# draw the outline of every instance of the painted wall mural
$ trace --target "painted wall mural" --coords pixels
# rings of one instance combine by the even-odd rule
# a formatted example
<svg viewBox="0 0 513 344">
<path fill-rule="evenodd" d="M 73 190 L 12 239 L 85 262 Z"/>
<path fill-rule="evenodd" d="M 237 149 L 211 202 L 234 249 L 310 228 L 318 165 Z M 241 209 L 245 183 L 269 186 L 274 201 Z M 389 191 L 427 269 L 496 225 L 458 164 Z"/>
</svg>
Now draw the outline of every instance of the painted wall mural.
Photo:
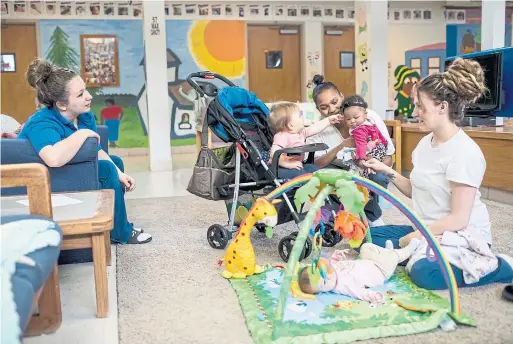
<svg viewBox="0 0 513 344">
<path fill-rule="evenodd" d="M 369 56 L 371 53 L 370 48 L 369 25 L 373 24 L 367 22 L 367 10 L 365 2 L 361 1 L 362 2 L 355 2 L 355 10 L 356 26 L 355 45 L 356 49 L 355 54 L 356 64 L 355 69 L 356 87 L 356 91 L 368 102 L 370 107 L 372 107 L 370 85 L 371 85 L 370 72 Z"/>
<path fill-rule="evenodd" d="M 168 93 L 169 95 L 168 102 L 171 113 L 171 136 L 172 144 L 181 145 L 193 145 L 196 140 L 196 119 L 198 96 L 186 81 L 187 76 L 193 72 L 208 70 L 223 75 L 239 86 L 245 87 L 245 27 L 243 21 L 176 21 L 166 20 Z M 142 85 L 138 97 L 138 111 L 142 120 L 145 133 L 147 132 L 147 119 L 146 92 L 145 85 Z M 216 79 L 213 83 L 219 86 L 225 86 Z M 142 69 L 145 61 L 141 61 Z"/>
<path fill-rule="evenodd" d="M 320 59 L 322 55 L 320 51 L 311 51 L 307 53 L 308 68 L 310 72 L 309 76 L 307 78 L 307 83 L 306 87 L 307 91 L 307 97 L 308 101 L 313 101 L 313 88 L 314 90 L 313 77 L 317 74 L 322 74 L 320 66 Z"/>
<path fill-rule="evenodd" d="M 144 54 L 143 45 L 142 22 L 118 20 L 102 21 L 74 20 L 40 20 L 40 50 L 43 57 L 61 66 L 70 68 L 80 73 L 80 35 L 87 34 L 115 34 L 118 39 L 118 47 L 120 86 L 110 87 L 93 87 L 87 89 L 93 96 L 91 108 L 97 119 L 98 124 L 106 124 L 109 128 L 109 135 L 112 147 L 146 147 L 148 143 L 136 109 L 136 100 L 140 85 L 144 84 L 144 70 L 136 68 Z"/>
<path fill-rule="evenodd" d="M 414 106 L 412 102 L 411 90 L 416 82 L 429 74 L 442 69 L 445 60 L 446 50 L 445 44 L 446 38 L 446 21 L 443 10 L 434 6 L 431 9 L 431 16 L 429 25 L 389 22 L 389 38 L 388 53 L 389 57 L 388 74 L 388 108 L 395 111 L 395 115 L 401 118 L 412 116 Z"/>
<path fill-rule="evenodd" d="M 481 51 L 481 23 L 469 23 L 471 24 L 447 25 L 447 50 L 449 55 L 458 55 Z M 512 30 L 511 19 L 510 22 L 506 21 L 505 28 L 504 46 L 511 46 L 512 38 Z"/>
<path fill-rule="evenodd" d="M 110 132 L 111 146 L 127 148 L 148 146 L 148 118 L 146 100 L 142 22 L 120 20 L 98 21 L 74 20 L 40 20 L 40 50 L 43 56 L 57 64 L 79 71 L 80 65 L 80 34 L 115 34 L 119 41 L 118 45 L 120 85 L 115 87 L 88 88 L 88 91 L 93 95 L 92 108 L 99 124 L 108 124 Z M 197 95 L 185 80 L 190 73 L 202 70 L 209 70 L 223 75 L 239 86 L 245 87 L 245 30 L 243 21 L 186 21 L 166 20 L 167 50 L 168 103 L 171 115 L 170 145 L 193 145 L 195 141 Z"/>
<path fill-rule="evenodd" d="M 412 117 L 413 109 L 414 109 L 412 91 L 414 86 L 420 79 L 419 73 L 415 70 L 409 68 L 405 65 L 400 65 L 395 69 L 394 75 L 396 82 L 393 89 L 397 92 L 395 99 L 397 103 L 396 115 L 406 117 Z"/>
</svg>

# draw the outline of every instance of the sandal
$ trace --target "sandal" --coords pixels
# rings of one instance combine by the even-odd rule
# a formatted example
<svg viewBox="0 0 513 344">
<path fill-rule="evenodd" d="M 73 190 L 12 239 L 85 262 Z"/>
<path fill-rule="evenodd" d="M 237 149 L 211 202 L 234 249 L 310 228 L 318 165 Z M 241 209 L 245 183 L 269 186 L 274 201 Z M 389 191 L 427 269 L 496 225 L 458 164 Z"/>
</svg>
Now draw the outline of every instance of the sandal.
<svg viewBox="0 0 513 344">
<path fill-rule="evenodd" d="M 134 229 L 133 228 L 130 239 L 127 242 L 127 244 L 144 244 L 149 242 L 152 240 L 152 236 L 150 234 L 141 232 Z"/>
<path fill-rule="evenodd" d="M 142 228 L 138 228 L 134 227 L 134 223 L 130 223 L 130 224 L 132 227 L 132 228 L 141 233 L 144 233 L 144 230 Z"/>
<path fill-rule="evenodd" d="M 503 290 L 502 295 L 505 300 L 513 302 L 513 284 L 509 284 L 511 285 L 507 285 Z"/>
</svg>

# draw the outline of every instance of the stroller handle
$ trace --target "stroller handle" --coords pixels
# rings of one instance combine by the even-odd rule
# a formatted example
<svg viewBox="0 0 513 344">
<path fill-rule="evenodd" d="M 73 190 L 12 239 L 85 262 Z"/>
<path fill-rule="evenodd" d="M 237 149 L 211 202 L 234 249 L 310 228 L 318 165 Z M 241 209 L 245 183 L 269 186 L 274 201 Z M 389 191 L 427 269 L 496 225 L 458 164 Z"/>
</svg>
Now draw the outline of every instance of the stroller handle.
<svg viewBox="0 0 513 344">
<path fill-rule="evenodd" d="M 222 81 L 232 88 L 237 86 L 231 81 L 223 76 L 216 73 L 211 72 L 207 71 L 197 72 L 189 74 L 186 80 L 194 89 L 198 93 L 201 98 L 206 94 L 206 95 L 211 97 L 215 97 L 217 93 L 205 92 L 198 84 L 193 78 L 210 79 L 218 79 Z"/>
</svg>

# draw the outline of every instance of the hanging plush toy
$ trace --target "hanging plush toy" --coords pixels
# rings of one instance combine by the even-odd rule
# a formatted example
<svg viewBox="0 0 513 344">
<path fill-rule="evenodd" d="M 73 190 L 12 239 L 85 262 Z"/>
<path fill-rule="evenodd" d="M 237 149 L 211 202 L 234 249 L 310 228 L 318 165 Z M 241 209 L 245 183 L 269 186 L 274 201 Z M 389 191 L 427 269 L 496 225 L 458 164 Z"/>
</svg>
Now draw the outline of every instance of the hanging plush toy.
<svg viewBox="0 0 513 344">
<path fill-rule="evenodd" d="M 329 256 L 325 254 L 322 254 L 322 231 L 315 234 L 313 242 L 313 250 L 312 261 L 311 265 L 308 270 L 308 274 L 312 285 L 316 285 L 321 279 L 325 279 L 327 275 L 335 271 L 331 265 L 331 260 Z"/>
<path fill-rule="evenodd" d="M 367 225 L 360 220 L 359 218 L 347 211 L 342 210 L 337 213 L 335 217 L 334 230 L 340 233 L 344 239 L 349 239 L 349 244 L 352 248 L 356 248 L 360 246 L 365 238 L 367 229 Z"/>
</svg>

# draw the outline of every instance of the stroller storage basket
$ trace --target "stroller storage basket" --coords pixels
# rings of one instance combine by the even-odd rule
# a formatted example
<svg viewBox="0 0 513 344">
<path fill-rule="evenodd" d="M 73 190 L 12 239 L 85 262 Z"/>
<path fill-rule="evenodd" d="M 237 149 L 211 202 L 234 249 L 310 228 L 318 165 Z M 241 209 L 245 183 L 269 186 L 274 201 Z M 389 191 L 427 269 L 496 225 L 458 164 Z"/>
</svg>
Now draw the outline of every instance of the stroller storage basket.
<svg viewBox="0 0 513 344">
<path fill-rule="evenodd" d="M 188 184 L 187 191 L 199 197 L 214 201 L 230 199 L 233 195 L 233 191 L 225 187 L 221 187 L 235 182 L 235 143 L 226 150 L 215 152 L 205 146 L 202 147 L 193 170 L 193 174 Z"/>
</svg>

